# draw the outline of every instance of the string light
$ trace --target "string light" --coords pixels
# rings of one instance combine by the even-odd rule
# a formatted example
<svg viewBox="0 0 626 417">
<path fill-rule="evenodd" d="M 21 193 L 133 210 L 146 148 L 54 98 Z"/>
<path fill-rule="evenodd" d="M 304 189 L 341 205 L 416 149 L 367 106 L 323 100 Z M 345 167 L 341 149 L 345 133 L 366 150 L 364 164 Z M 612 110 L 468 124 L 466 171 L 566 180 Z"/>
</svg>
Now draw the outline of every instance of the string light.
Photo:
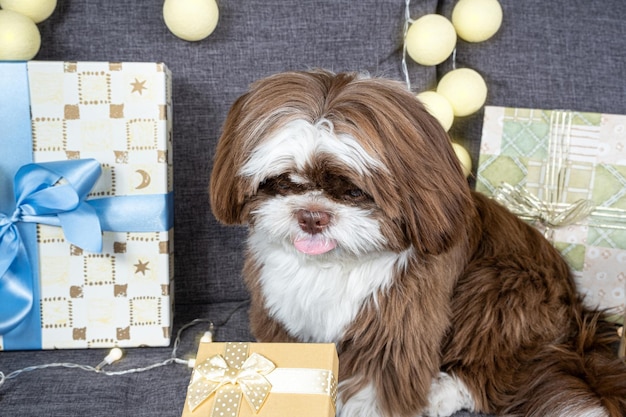
<svg viewBox="0 0 626 417">
<path fill-rule="evenodd" d="M 103 366 L 109 365 L 119 360 L 123 357 L 123 351 L 119 348 L 115 347 L 117 348 L 113 348 L 100 364 L 95 367 L 96 370 L 100 370 Z"/>
<path fill-rule="evenodd" d="M 213 342 L 213 334 L 211 330 L 205 332 L 200 341 L 202 343 L 209 343 Z"/>
<path fill-rule="evenodd" d="M 406 0 L 405 5 L 405 13 L 404 34 L 403 38 L 404 40 L 403 44 L 402 67 L 403 73 L 408 90 L 411 91 L 411 84 L 409 75 L 408 71 L 407 62 L 406 55 L 407 57 L 407 46 L 406 39 L 408 31 L 410 25 L 413 21 L 410 15 L 410 0 Z"/>
<path fill-rule="evenodd" d="M 455 33 L 454 45 L 448 45 L 449 36 L 436 36 L 432 32 L 441 32 L 438 26 L 447 27 L 451 26 L 454 32 L 459 32 L 457 25 L 463 25 L 463 38 L 471 42 L 478 42 L 486 40 L 495 34 L 499 28 L 502 20 L 502 11 L 498 0 L 478 0 L 480 4 L 473 0 L 459 0 L 453 10 L 453 18 L 451 23 L 445 18 L 438 20 L 434 27 L 433 18 L 426 22 L 422 19 L 439 15 L 433 14 L 424 16 L 416 21 L 410 17 L 410 0 L 405 0 L 405 15 L 402 57 L 402 70 L 408 91 L 412 91 L 407 62 L 407 53 L 417 62 L 429 66 L 429 62 L 442 62 L 441 59 L 450 61 L 452 69 L 439 80 L 435 90 L 421 92 L 417 96 L 428 112 L 438 120 L 447 132 L 452 125 L 455 117 L 463 117 L 475 113 L 484 105 L 487 97 L 487 86 L 480 73 L 468 68 L 457 69 L 456 61 L 457 51 Z M 462 165 L 465 177 L 472 175 L 472 162 L 469 153 L 460 145 L 454 143 L 454 150 Z M 479 6 L 479 13 L 488 15 L 489 30 L 485 32 L 480 24 L 476 24 L 468 14 Z M 433 36 L 443 41 L 441 48 L 433 46 L 429 38 Z M 416 41 L 418 50 L 423 56 L 415 57 Z M 439 53 L 450 54 L 446 59 Z M 424 52 L 423 44 L 430 46 Z M 424 23 L 419 27 L 415 26 L 421 22 Z M 415 27 L 416 32 L 410 33 Z M 452 47 L 451 53 L 448 47 Z"/>
<path fill-rule="evenodd" d="M 411 14 L 410 9 L 411 0 L 405 0 L 405 16 L 403 41 L 403 45 L 402 62 L 401 60 L 403 74 L 407 88 L 410 92 L 412 87 L 409 74 L 407 62 L 407 44 L 406 40 L 408 31 L 411 24 L 415 22 L 415 20 L 411 18 Z M 452 52 L 451 59 L 452 70 L 456 70 L 456 56 L 457 48 L 455 47 Z"/>
<path fill-rule="evenodd" d="M 199 318 L 193 320 L 182 326 L 178 331 L 169 358 L 159 362 L 143 367 L 119 371 L 107 371 L 103 370 L 104 367 L 112 364 L 122 359 L 124 355 L 122 349 L 116 347 L 110 350 L 104 359 L 96 367 L 87 365 L 72 363 L 53 363 L 31 366 L 17 370 L 5 375 L 1 370 L 0 373 L 0 388 L 3 387 L 6 381 L 17 377 L 23 373 L 52 368 L 59 368 L 78 369 L 83 371 L 92 372 L 108 376 L 118 376 L 149 371 L 158 368 L 172 364 L 179 364 L 193 369 L 195 362 L 195 358 L 183 359 L 178 357 L 178 350 L 180 346 L 182 335 L 186 330 L 199 324 L 208 324 L 208 330 L 204 331 L 201 340 L 202 343 L 211 343 L 216 329 L 226 324 L 239 309 L 249 304 L 248 300 L 238 304 L 232 309 L 224 320 L 218 324 L 214 324 L 211 320 Z"/>
</svg>

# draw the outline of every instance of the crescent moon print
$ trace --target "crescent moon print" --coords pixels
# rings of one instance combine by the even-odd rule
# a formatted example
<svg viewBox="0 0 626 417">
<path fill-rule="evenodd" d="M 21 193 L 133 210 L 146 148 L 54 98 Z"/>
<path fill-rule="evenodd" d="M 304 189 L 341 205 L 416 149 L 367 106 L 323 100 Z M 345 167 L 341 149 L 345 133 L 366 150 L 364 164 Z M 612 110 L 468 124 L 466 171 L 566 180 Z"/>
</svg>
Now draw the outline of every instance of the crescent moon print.
<svg viewBox="0 0 626 417">
<path fill-rule="evenodd" d="M 136 188 L 137 189 L 141 189 L 145 188 L 149 186 L 151 181 L 151 178 L 148 172 L 140 169 L 135 171 L 139 174 L 140 174 L 142 179 L 140 183 Z"/>
</svg>

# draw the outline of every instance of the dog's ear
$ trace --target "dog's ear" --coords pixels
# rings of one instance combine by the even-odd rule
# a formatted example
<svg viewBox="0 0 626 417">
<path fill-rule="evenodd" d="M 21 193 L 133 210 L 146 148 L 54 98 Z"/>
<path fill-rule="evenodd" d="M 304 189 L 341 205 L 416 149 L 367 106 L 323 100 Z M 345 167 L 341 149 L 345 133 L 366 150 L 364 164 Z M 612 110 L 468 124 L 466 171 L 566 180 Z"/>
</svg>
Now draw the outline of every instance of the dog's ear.
<svg viewBox="0 0 626 417">
<path fill-rule="evenodd" d="M 463 173 L 461 165 L 451 145 L 450 138 L 438 122 L 419 105 L 412 109 L 412 114 L 417 120 L 414 137 L 407 142 L 413 146 L 409 149 L 404 148 L 404 142 L 400 147 L 398 154 L 402 160 L 390 165 L 398 178 L 405 179 L 398 183 L 400 194 L 400 206 L 402 207 L 405 232 L 417 250 L 430 254 L 438 254 L 446 251 L 458 240 L 461 234 L 465 234 L 474 209 L 469 186 Z"/>
<path fill-rule="evenodd" d="M 288 72 L 276 74 L 257 81 L 251 84 L 249 90 L 234 102 L 226 118 L 216 151 L 210 185 L 210 194 L 212 210 L 216 218 L 225 224 L 243 224 L 248 220 L 245 210 L 247 199 L 256 193 L 259 178 L 244 175 L 240 172 L 257 146 L 269 135 L 291 120 L 302 118 L 312 123 L 316 118 L 316 110 L 324 100 L 324 83 L 331 73 L 321 72 Z"/>
<path fill-rule="evenodd" d="M 209 191 L 211 206 L 214 216 L 220 221 L 226 224 L 241 224 L 246 221 L 242 217 L 242 210 L 245 198 L 243 179 L 238 175 L 238 171 L 242 164 L 243 140 L 241 133 L 241 119 L 242 111 L 247 99 L 248 93 L 238 98 L 231 107 L 224 124 L 221 137 L 218 142 L 211 175 Z"/>
<path fill-rule="evenodd" d="M 390 219 L 402 229 L 406 239 L 420 252 L 426 254 L 439 254 L 449 249 L 458 238 L 460 233 L 465 233 L 474 209 L 469 186 L 447 134 L 436 119 L 428 113 L 420 102 L 401 83 L 385 80 L 356 80 L 343 94 L 341 103 L 336 104 L 337 113 L 343 114 L 345 123 L 336 123 L 364 143 L 379 157 L 389 172 L 375 176 L 381 182 L 375 186 L 374 199 Z"/>
</svg>

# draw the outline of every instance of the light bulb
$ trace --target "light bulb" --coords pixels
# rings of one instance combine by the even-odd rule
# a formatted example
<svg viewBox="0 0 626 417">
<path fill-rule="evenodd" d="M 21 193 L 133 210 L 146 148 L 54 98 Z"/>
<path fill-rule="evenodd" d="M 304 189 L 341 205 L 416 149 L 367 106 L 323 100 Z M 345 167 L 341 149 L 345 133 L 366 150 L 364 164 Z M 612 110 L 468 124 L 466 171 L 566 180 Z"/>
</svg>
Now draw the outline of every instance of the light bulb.
<svg viewBox="0 0 626 417">
<path fill-rule="evenodd" d="M 110 364 L 119 360 L 123 357 L 123 352 L 120 348 L 116 347 L 112 349 L 111 350 L 104 360 L 107 364 Z"/>
<path fill-rule="evenodd" d="M 107 355 L 100 364 L 98 364 L 95 368 L 96 371 L 100 371 L 104 366 L 109 365 L 119 360 L 123 357 L 123 352 L 120 348 L 116 347 L 111 349 Z"/>
<path fill-rule="evenodd" d="M 211 331 L 206 331 L 203 335 L 200 340 L 201 343 L 212 343 L 213 341 L 213 335 Z"/>
</svg>

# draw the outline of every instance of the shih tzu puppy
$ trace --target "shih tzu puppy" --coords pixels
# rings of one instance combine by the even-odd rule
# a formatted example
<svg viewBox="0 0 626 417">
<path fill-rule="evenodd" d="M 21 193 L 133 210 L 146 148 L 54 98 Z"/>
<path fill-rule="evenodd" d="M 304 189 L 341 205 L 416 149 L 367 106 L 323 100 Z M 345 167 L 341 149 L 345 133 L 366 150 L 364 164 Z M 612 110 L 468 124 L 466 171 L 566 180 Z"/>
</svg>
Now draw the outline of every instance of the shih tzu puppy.
<svg viewBox="0 0 626 417">
<path fill-rule="evenodd" d="M 470 190 L 445 131 L 406 88 L 397 82 L 351 74 L 337 74 L 321 71 L 280 73 L 257 82 L 231 106 L 215 156 L 210 191 L 213 214 L 223 223 L 249 225 L 244 277 L 252 298 L 250 321 L 254 336 L 262 342 L 335 342 L 340 360 L 338 416 L 448 416 L 461 409 L 513 416 L 610 417 L 626 416 L 626 366 L 614 356 L 615 328 L 603 320 L 603 314 L 583 307 L 566 264 L 542 235 L 494 202 Z"/>
</svg>

